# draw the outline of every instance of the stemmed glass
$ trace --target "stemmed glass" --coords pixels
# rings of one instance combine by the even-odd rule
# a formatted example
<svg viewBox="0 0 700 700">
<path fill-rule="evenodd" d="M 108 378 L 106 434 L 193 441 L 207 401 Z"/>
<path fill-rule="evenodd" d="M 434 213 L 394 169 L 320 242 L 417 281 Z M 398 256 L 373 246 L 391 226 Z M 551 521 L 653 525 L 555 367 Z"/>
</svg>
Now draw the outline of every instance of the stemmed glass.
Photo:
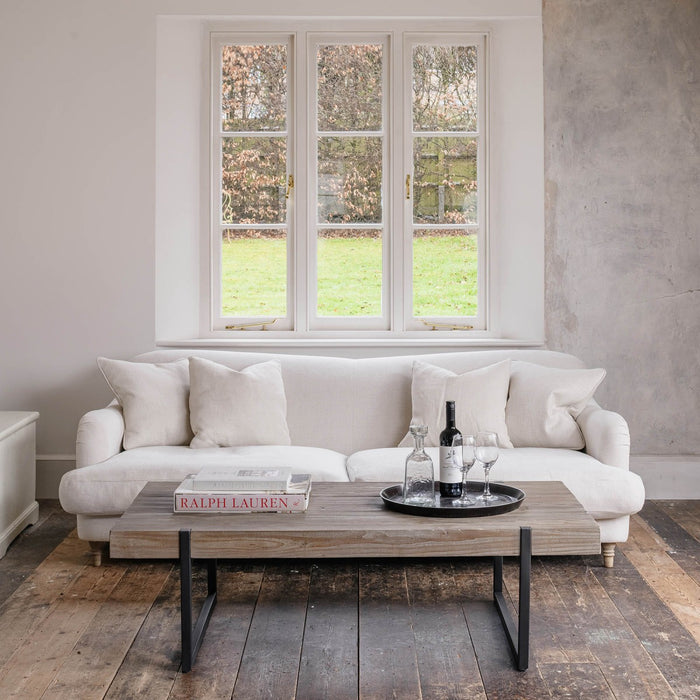
<svg viewBox="0 0 700 700">
<path fill-rule="evenodd" d="M 476 439 L 476 457 L 482 464 L 484 469 L 485 477 L 484 489 L 482 499 L 487 502 L 498 500 L 496 496 L 492 495 L 490 491 L 489 475 L 491 468 L 498 458 L 499 454 L 498 441 L 497 434 L 493 432 L 479 432 Z"/>
<path fill-rule="evenodd" d="M 475 461 L 475 438 L 471 435 L 462 436 L 461 434 L 454 437 L 452 443 L 454 464 L 462 471 L 462 492 L 460 497 L 451 502 L 453 505 L 461 507 L 472 505 L 477 502 L 474 498 L 468 495 L 467 482 L 467 477 L 469 470 L 473 465 Z"/>
</svg>

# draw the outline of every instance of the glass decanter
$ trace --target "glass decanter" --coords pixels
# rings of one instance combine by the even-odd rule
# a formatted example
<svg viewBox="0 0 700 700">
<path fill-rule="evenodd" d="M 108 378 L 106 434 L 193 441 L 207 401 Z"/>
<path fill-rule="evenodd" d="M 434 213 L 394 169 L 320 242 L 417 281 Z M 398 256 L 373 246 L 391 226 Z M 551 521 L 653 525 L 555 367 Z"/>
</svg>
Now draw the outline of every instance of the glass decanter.
<svg viewBox="0 0 700 700">
<path fill-rule="evenodd" d="M 424 449 L 424 439 L 428 431 L 427 425 L 411 424 L 409 430 L 415 441 L 415 446 L 412 452 L 408 455 L 405 465 L 405 476 L 403 490 L 403 500 L 406 504 L 425 506 L 435 506 L 434 469 L 433 462 Z"/>
</svg>

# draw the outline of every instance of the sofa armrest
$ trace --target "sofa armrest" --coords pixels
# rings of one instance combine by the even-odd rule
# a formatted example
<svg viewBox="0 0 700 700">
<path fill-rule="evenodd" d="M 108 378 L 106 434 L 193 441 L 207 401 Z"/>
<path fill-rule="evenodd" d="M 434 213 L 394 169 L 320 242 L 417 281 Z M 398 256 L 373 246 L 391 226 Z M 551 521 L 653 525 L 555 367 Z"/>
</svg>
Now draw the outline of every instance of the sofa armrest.
<svg viewBox="0 0 700 700">
<path fill-rule="evenodd" d="M 77 433 L 76 444 L 76 468 L 98 463 L 106 460 L 122 451 L 122 443 L 124 432 L 124 421 L 121 407 L 114 403 L 104 408 L 88 412 L 80 420 Z"/>
<path fill-rule="evenodd" d="M 595 403 L 588 405 L 576 419 L 584 437 L 586 453 L 605 464 L 628 470 L 630 453 L 630 436 L 628 426 L 624 418 L 617 413 L 603 409 Z"/>
</svg>

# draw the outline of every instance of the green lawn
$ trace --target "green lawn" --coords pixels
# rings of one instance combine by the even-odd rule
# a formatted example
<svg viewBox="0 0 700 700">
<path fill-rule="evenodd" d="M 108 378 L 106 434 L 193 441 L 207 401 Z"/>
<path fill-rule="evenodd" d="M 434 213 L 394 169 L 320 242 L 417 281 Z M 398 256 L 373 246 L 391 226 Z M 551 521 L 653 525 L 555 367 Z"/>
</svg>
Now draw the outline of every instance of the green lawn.
<svg viewBox="0 0 700 700">
<path fill-rule="evenodd" d="M 476 313 L 476 236 L 427 236 L 414 239 L 414 316 L 471 316 Z M 249 238 L 223 241 L 223 313 L 227 316 L 284 316 L 286 312 L 286 240 Z M 381 241 L 373 238 L 329 238 L 319 240 L 319 316 L 378 316 L 381 310 Z"/>
</svg>

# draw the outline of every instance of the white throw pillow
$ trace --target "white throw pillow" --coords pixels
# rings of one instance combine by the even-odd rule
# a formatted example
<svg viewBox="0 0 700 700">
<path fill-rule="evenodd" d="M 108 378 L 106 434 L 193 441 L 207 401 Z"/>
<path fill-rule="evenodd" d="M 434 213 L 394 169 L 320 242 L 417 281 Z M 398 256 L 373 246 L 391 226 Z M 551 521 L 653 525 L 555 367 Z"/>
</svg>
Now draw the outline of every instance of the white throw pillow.
<svg viewBox="0 0 700 700">
<path fill-rule="evenodd" d="M 412 396 L 412 422 L 422 422 L 428 425 L 428 434 L 425 440 L 425 446 L 439 446 L 439 433 L 445 428 L 445 401 L 455 400 L 456 426 L 463 435 L 476 433 L 480 431 L 492 431 L 497 433 L 500 447 L 508 448 L 513 446 L 509 437 L 505 419 L 505 411 L 510 375 L 510 359 L 458 375 L 451 371 L 418 361 L 413 363 Z M 413 439 L 408 432 L 398 446 L 413 446 Z"/>
<path fill-rule="evenodd" d="M 123 442 L 124 449 L 132 449 L 137 447 L 188 444 L 193 436 L 190 426 L 188 398 L 189 392 L 189 372 L 187 359 L 173 362 L 154 364 L 116 360 L 101 357 L 96 361 L 102 373 L 122 408 L 124 417 L 125 427 Z"/>
<path fill-rule="evenodd" d="M 605 369 L 563 369 L 547 367 L 515 360 L 512 365 L 510 393 L 506 409 L 506 420 L 511 440 L 516 447 L 540 447 L 581 449 L 586 445 L 576 419 L 589 401 L 606 374 Z"/>
<path fill-rule="evenodd" d="M 255 364 L 239 371 L 202 358 L 190 357 L 190 418 L 194 437 L 189 445 L 194 448 L 252 445 L 290 445 L 291 441 L 286 420 L 287 406 L 280 363 L 274 360 Z"/>
</svg>

